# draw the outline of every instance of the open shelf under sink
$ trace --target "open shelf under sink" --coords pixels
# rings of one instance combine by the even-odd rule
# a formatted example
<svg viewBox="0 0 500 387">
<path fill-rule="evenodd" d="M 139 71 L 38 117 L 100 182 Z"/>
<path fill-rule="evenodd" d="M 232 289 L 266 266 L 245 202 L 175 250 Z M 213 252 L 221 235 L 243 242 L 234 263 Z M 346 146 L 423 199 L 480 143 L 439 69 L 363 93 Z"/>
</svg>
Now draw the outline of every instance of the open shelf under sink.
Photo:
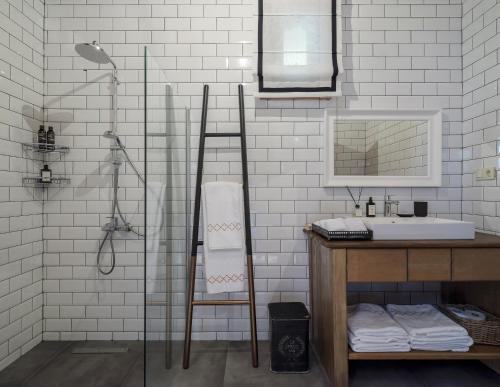
<svg viewBox="0 0 500 387">
<path fill-rule="evenodd" d="M 372 353 L 364 352 L 355 352 L 349 349 L 348 358 L 350 360 L 474 360 L 491 360 L 500 359 L 500 346 L 475 344 L 470 348 L 469 352 L 434 351 L 421 351 L 399 352 L 376 352 Z"/>
</svg>

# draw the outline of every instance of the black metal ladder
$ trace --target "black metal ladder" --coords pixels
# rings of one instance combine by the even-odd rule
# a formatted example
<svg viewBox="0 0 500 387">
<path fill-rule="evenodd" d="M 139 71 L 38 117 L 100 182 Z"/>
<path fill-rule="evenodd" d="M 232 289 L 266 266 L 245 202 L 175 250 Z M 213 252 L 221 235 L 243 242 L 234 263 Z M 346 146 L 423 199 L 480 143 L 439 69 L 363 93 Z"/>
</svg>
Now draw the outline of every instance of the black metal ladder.
<svg viewBox="0 0 500 387">
<path fill-rule="evenodd" d="M 204 84 L 201 122 L 195 195 L 194 218 L 193 223 L 189 278 L 188 303 L 184 344 L 183 365 L 184 369 L 189 368 L 193 312 L 193 307 L 203 305 L 248 305 L 250 313 L 252 360 L 253 367 L 258 367 L 258 350 L 255 305 L 254 279 L 250 223 L 250 212 L 248 182 L 247 148 L 246 143 L 244 101 L 243 84 L 238 85 L 240 132 L 224 133 L 206 133 L 209 86 Z M 197 254 L 198 246 L 203 245 L 203 241 L 198 241 L 201 199 L 201 189 L 205 148 L 205 141 L 207 137 L 241 137 L 241 151 L 243 184 L 244 206 L 245 236 L 247 259 L 248 299 L 234 300 L 194 300 L 196 273 Z"/>
</svg>

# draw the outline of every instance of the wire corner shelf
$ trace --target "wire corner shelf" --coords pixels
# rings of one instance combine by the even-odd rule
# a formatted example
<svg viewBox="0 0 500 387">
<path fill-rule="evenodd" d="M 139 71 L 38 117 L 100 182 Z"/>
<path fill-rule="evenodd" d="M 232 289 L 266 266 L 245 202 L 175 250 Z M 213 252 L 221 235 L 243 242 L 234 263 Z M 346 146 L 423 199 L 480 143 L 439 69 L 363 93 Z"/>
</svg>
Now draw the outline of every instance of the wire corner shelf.
<svg viewBox="0 0 500 387">
<path fill-rule="evenodd" d="M 34 142 L 36 143 L 25 143 L 21 144 L 27 149 L 30 149 L 36 152 L 41 153 L 68 153 L 70 149 L 70 147 L 69 146 L 53 144 L 42 143 L 38 143 Z"/>
<path fill-rule="evenodd" d="M 59 185 L 66 184 L 70 183 L 71 179 L 67 177 L 63 176 L 53 176 L 50 182 L 43 182 L 40 176 L 30 176 L 28 177 L 24 177 L 23 180 L 23 185 L 26 186 L 40 186 L 44 187 L 54 185 Z"/>
</svg>

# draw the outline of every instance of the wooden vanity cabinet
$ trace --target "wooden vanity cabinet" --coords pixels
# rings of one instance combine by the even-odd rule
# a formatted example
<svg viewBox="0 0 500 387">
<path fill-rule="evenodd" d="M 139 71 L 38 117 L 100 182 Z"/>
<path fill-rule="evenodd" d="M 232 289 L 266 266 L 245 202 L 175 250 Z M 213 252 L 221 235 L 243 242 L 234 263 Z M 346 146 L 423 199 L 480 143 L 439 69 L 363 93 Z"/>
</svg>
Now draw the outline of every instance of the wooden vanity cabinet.
<svg viewBox="0 0 500 387">
<path fill-rule="evenodd" d="M 407 249 L 379 249 L 375 250 L 363 249 L 347 249 L 347 278 L 348 282 L 388 282 L 393 281 L 395 282 L 406 281 L 408 268 L 407 265 Z"/>
<path fill-rule="evenodd" d="M 485 248 L 481 249 L 465 248 L 459 249 L 455 247 L 452 251 L 453 262 L 452 267 L 452 281 L 496 281 L 500 280 L 500 250 L 497 248 Z"/>
<path fill-rule="evenodd" d="M 352 282 L 377 282 L 442 281 L 443 302 L 464 303 L 473 303 L 494 314 L 500 315 L 500 237 L 479 233 L 474 240 L 395 241 L 329 241 L 308 230 L 309 239 L 310 279 L 310 302 L 312 314 L 312 346 L 333 387 L 348 387 L 348 362 L 358 360 L 424 360 L 465 359 L 493 360 L 500 359 L 500 347 L 475 345 L 466 353 L 417 351 L 405 353 L 355 353 L 349 350 L 347 339 L 347 283 Z"/>
<path fill-rule="evenodd" d="M 408 249 L 408 281 L 451 281 L 451 276 L 452 261 L 451 254 L 451 249 L 441 248 L 422 248 L 420 249 Z"/>
</svg>

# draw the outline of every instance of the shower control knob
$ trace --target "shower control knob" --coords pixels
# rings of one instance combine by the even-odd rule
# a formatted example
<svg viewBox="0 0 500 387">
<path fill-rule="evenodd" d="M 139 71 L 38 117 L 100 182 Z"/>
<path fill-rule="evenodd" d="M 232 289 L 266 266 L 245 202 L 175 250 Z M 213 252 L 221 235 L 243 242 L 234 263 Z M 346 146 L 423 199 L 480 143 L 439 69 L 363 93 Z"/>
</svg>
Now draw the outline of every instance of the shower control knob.
<svg viewBox="0 0 500 387">
<path fill-rule="evenodd" d="M 118 222 L 116 217 L 107 217 L 113 220 L 109 222 L 102 226 L 102 231 L 114 231 L 118 228 L 117 227 Z"/>
<path fill-rule="evenodd" d="M 118 231 L 123 231 L 128 232 L 132 230 L 130 223 L 125 223 L 125 224 L 118 226 L 117 226 L 115 230 Z"/>
</svg>

